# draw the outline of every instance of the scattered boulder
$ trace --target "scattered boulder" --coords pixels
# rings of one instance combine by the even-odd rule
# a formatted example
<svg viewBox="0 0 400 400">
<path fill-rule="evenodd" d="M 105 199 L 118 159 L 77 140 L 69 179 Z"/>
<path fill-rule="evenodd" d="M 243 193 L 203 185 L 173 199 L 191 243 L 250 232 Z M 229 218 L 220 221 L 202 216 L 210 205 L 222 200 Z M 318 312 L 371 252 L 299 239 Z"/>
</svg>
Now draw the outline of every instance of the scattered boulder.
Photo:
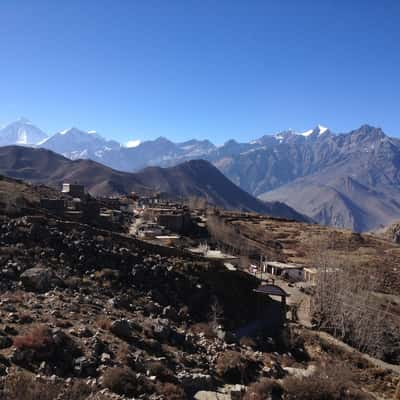
<svg viewBox="0 0 400 400">
<path fill-rule="evenodd" d="M 111 324 L 110 329 L 110 331 L 117 336 L 123 338 L 130 338 L 132 335 L 133 328 L 129 320 L 123 319 L 118 319 L 120 320 L 116 320 Z"/>
<path fill-rule="evenodd" d="M 13 342 L 11 338 L 8 336 L 4 336 L 0 335 L 0 349 L 3 349 L 11 347 Z"/>
<path fill-rule="evenodd" d="M 186 392 L 193 395 L 199 391 L 204 391 L 213 389 L 215 386 L 214 381 L 211 375 L 202 373 L 191 373 L 187 371 L 182 371 L 177 374 L 177 378 L 184 388 Z"/>
<path fill-rule="evenodd" d="M 51 269 L 42 267 L 35 267 L 25 270 L 20 276 L 21 281 L 24 287 L 28 290 L 36 292 L 45 292 L 49 291 L 53 287 L 62 285 L 62 280 L 56 276 L 54 272 Z"/>
</svg>

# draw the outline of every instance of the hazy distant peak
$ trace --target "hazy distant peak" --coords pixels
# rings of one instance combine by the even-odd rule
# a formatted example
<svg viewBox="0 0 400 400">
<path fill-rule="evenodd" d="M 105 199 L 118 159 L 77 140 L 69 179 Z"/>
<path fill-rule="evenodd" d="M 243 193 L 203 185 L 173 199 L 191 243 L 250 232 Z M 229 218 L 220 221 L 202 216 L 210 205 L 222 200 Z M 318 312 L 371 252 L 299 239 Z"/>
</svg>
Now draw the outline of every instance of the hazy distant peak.
<svg viewBox="0 0 400 400">
<path fill-rule="evenodd" d="M 32 122 L 27 118 L 22 116 L 15 122 L 22 124 L 27 124 L 32 125 Z"/>
<path fill-rule="evenodd" d="M 0 130 L 0 145 L 11 145 L 15 144 L 22 145 L 34 145 L 48 137 L 44 132 L 32 124 L 27 118 L 22 117 L 17 120 L 7 125 Z"/>
<path fill-rule="evenodd" d="M 128 140 L 130 141 L 126 142 L 125 147 L 129 148 L 133 148 L 138 146 L 139 144 L 140 146 L 141 140 L 137 139 L 135 140 Z"/>
</svg>

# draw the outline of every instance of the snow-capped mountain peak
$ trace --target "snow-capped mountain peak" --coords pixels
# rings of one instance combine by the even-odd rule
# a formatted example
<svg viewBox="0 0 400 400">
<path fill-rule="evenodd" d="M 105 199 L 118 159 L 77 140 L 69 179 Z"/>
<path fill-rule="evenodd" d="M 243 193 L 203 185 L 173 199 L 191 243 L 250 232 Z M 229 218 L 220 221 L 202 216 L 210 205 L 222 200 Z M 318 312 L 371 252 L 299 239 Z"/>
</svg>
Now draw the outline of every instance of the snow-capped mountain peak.
<svg viewBox="0 0 400 400">
<path fill-rule="evenodd" d="M 320 135 L 324 133 L 328 130 L 328 128 L 323 126 L 319 124 L 318 124 L 317 128 L 319 129 L 319 133 Z"/>
<path fill-rule="evenodd" d="M 128 140 L 130 141 L 126 142 L 125 147 L 129 148 L 133 148 L 139 146 L 141 142 L 142 141 L 138 139 L 136 140 Z"/>
<path fill-rule="evenodd" d="M 327 131 L 328 131 L 328 128 L 319 124 L 313 129 L 311 129 L 301 133 L 299 134 L 305 137 L 307 137 L 311 135 L 315 135 L 319 136 L 323 134 Z"/>
<path fill-rule="evenodd" d="M 111 140 L 107 140 L 101 136 L 95 131 L 84 131 L 74 127 L 60 131 L 48 139 L 40 143 L 41 146 L 53 151 L 57 152 L 71 159 L 84 158 L 101 158 L 104 153 L 113 150 L 119 149 L 122 146 L 117 142 Z"/>
<path fill-rule="evenodd" d="M 47 138 L 46 134 L 34 125 L 26 118 L 22 117 L 17 120 L 0 129 L 0 146 L 11 145 L 35 145 L 40 142 Z"/>
</svg>

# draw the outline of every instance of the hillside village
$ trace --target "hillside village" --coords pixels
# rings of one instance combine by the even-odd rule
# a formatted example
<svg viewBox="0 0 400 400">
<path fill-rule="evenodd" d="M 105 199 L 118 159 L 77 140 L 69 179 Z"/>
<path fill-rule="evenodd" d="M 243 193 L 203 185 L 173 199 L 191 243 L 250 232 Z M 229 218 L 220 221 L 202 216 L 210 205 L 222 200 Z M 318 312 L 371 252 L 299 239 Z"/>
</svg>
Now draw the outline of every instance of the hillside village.
<svg viewBox="0 0 400 400">
<path fill-rule="evenodd" d="M 400 400 L 400 1 L 322 1 L 308 0 L 268 1 L 2 0 L 0 4 L 1 95 L 0 105 L 0 400 Z"/>
<path fill-rule="evenodd" d="M 221 210 L 198 198 L 177 202 L 158 192 L 96 198 L 87 193 L 83 185 L 66 182 L 58 190 L 6 178 L 1 178 L 1 228 L 0 235 L 1 262 L 0 355 L 1 391 L 5 399 L 198 399 L 391 399 L 399 395 L 400 349 L 397 332 L 400 313 L 400 279 L 397 265 L 400 249 L 392 239 L 371 234 L 362 235 L 307 223 L 269 217 L 257 214 Z M 345 251 L 348 260 L 359 262 L 378 285 L 357 289 L 357 294 L 368 293 L 362 304 L 366 307 L 360 314 L 335 306 L 335 315 L 344 312 L 348 321 L 364 321 L 368 326 L 344 326 L 341 332 L 331 319 L 330 309 L 321 308 L 321 279 L 338 279 L 346 273 L 340 260 Z M 380 309 L 384 318 L 372 324 L 370 315 Z M 354 286 L 346 286 L 343 296 L 355 291 Z M 29 396 L 21 389 L 25 384 L 32 388 Z M 347 300 L 355 306 L 358 300 L 356 296 Z M 384 280 L 378 277 L 384 267 Z M 379 350 L 373 345 L 380 342 Z"/>
</svg>

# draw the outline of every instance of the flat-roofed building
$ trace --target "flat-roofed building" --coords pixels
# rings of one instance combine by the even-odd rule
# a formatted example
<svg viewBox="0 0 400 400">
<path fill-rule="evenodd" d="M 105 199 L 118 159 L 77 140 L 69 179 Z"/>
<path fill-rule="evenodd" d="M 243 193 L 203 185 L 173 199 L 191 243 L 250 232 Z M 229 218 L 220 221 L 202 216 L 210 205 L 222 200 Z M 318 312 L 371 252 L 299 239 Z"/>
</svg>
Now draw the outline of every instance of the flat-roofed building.
<svg viewBox="0 0 400 400">
<path fill-rule="evenodd" d="M 317 275 L 318 270 L 315 268 L 304 268 L 304 279 L 307 283 L 308 282 L 315 284 L 316 283 Z"/>
<path fill-rule="evenodd" d="M 192 248 L 188 248 L 188 249 L 191 253 L 200 255 L 210 260 L 217 261 L 219 261 L 223 263 L 229 263 L 236 267 L 240 265 L 240 258 L 236 256 L 224 253 L 222 251 L 218 250 L 212 250 L 207 247 L 209 246 L 198 246 L 200 247 Z"/>
<path fill-rule="evenodd" d="M 62 188 L 62 193 L 69 195 L 75 198 L 83 198 L 85 194 L 84 185 L 77 184 L 63 183 Z"/>
<path fill-rule="evenodd" d="M 65 210 L 65 204 L 64 200 L 60 199 L 53 199 L 44 198 L 40 199 L 40 207 L 58 215 L 63 215 Z"/>
<path fill-rule="evenodd" d="M 263 272 L 269 273 L 273 275 L 280 276 L 287 279 L 296 281 L 300 281 L 304 280 L 304 267 L 300 265 L 291 263 L 285 263 L 274 261 L 266 261 L 262 263 Z"/>
</svg>

